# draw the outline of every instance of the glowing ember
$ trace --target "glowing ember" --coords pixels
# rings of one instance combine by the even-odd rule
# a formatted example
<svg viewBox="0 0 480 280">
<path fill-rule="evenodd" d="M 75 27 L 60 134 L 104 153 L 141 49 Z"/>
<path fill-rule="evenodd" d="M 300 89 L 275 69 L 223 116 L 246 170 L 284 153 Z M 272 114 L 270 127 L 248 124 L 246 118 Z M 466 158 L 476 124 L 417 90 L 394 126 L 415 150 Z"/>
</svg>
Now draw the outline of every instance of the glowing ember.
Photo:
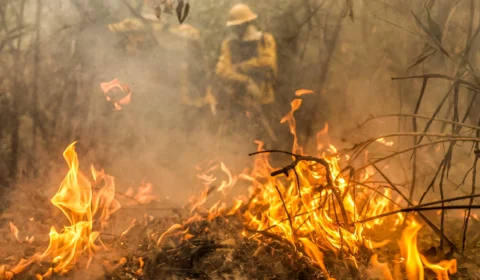
<svg viewBox="0 0 480 280">
<path fill-rule="evenodd" d="M 384 139 L 386 138 L 378 138 L 380 139 L 376 139 L 376 142 L 380 143 L 388 147 L 392 147 L 394 144 L 394 142 L 392 141 L 388 141 Z"/>
</svg>

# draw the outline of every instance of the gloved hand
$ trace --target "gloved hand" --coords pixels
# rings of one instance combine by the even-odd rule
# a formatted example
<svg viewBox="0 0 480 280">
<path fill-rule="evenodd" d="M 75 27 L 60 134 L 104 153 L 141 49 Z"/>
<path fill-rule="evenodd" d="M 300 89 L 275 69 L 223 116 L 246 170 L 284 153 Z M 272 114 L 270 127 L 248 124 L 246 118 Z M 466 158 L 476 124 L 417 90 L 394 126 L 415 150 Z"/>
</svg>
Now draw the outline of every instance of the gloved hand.
<svg viewBox="0 0 480 280">
<path fill-rule="evenodd" d="M 246 88 L 247 94 L 255 98 L 260 98 L 262 95 L 262 91 L 261 89 L 253 80 L 249 80 L 246 86 Z"/>
</svg>

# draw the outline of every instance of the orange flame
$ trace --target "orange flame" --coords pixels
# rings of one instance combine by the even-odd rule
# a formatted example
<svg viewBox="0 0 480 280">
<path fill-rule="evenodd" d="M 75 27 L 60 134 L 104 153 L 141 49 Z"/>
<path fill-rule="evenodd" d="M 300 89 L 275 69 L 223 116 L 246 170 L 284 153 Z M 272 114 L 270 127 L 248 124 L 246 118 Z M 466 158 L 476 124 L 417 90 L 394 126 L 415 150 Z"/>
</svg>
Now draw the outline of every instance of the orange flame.
<svg viewBox="0 0 480 280">
<path fill-rule="evenodd" d="M 38 275 L 37 278 L 47 277 L 55 273 L 64 274 L 73 267 L 78 259 L 82 255 L 87 255 L 89 258 L 88 264 L 92 258 L 93 252 L 102 249 L 95 242 L 99 236 L 99 232 L 93 230 L 93 219 L 95 214 L 99 213 L 98 219 L 101 229 L 112 214 L 120 208 L 120 204 L 114 199 L 115 189 L 113 177 L 105 174 L 103 171 L 96 171 L 92 166 L 92 174 L 96 183 L 104 181 L 104 185 L 97 193 L 93 194 L 91 183 L 79 169 L 79 164 L 78 157 L 75 151 L 75 142 L 68 146 L 63 155 L 68 165 L 69 169 L 57 192 L 50 201 L 63 212 L 70 222 L 70 226 L 66 226 L 59 232 L 52 226 L 50 232 L 50 242 L 48 248 L 41 254 L 37 254 L 29 260 L 20 262 L 17 266 L 9 271 L 15 271 L 20 272 L 31 263 L 35 261 L 42 261 L 47 260 L 54 265 L 42 276 Z"/>
<path fill-rule="evenodd" d="M 321 267 L 322 271 L 326 274 L 328 279 L 331 280 L 335 280 L 334 278 L 330 278 L 328 271 L 325 266 L 323 262 L 324 255 L 319 250 L 317 246 L 307 238 L 300 238 L 299 241 L 304 245 L 306 254 L 312 259 L 316 261 L 317 264 Z"/>
<path fill-rule="evenodd" d="M 19 231 L 17 227 L 11 222 L 9 222 L 10 229 L 12 234 L 20 244 L 21 242 L 18 235 L 19 233 Z"/>
<path fill-rule="evenodd" d="M 394 280 L 387 263 L 380 263 L 378 260 L 378 256 L 377 254 L 373 254 L 370 259 L 369 263 L 369 267 L 370 271 L 373 271 L 374 275 L 369 275 L 369 279 L 375 279 Z"/>
<path fill-rule="evenodd" d="M 448 260 L 443 260 L 436 264 L 433 264 L 428 261 L 423 255 L 420 255 L 421 259 L 424 265 L 431 270 L 436 274 L 437 280 L 449 280 L 449 278 L 448 274 L 455 274 L 457 271 L 457 263 L 456 259 Z"/>
<path fill-rule="evenodd" d="M 309 94 L 313 94 L 314 92 L 312 90 L 302 89 L 301 90 L 297 90 L 295 93 L 295 96 L 300 96 Z"/>
<path fill-rule="evenodd" d="M 407 227 L 403 230 L 401 239 L 399 240 L 399 244 L 401 251 L 401 256 L 405 259 L 405 263 L 407 275 L 407 280 L 413 280 L 424 279 L 424 272 L 422 262 L 418 251 L 417 244 L 417 234 L 421 227 L 421 226 L 414 218 Z"/>
<path fill-rule="evenodd" d="M 360 182 L 356 183 L 357 178 L 346 178 L 340 166 L 341 159 L 336 148 L 328 143 L 321 143 L 320 149 L 322 164 L 315 161 L 295 161 L 295 165 L 290 165 L 290 169 L 275 178 L 270 175 L 279 169 L 271 166 L 267 153 L 260 153 L 255 156 L 253 168 L 235 176 L 222 162 L 219 167 L 228 177 L 217 190 L 227 194 L 240 179 L 250 184 L 248 191 L 249 195 L 248 200 L 236 199 L 228 212 L 226 204 L 220 200 L 207 209 L 203 208 L 217 178 L 209 172 L 216 170 L 216 165 L 196 177 L 203 180 L 205 188 L 199 196 L 195 196 L 190 199 L 193 215 L 182 225 L 173 225 L 159 240 L 163 240 L 169 231 L 182 228 L 192 222 L 203 220 L 210 220 L 221 215 L 237 215 L 243 218 L 246 230 L 242 231 L 243 236 L 257 240 L 259 232 L 268 232 L 288 241 L 297 249 L 303 248 L 306 255 L 314 262 L 330 277 L 323 261 L 323 252 L 328 250 L 338 254 L 343 254 L 345 258 L 353 261 L 354 265 L 361 245 L 373 250 L 391 243 L 389 239 L 378 241 L 365 238 L 365 231 L 376 231 L 380 226 L 396 230 L 404 221 L 405 217 L 402 213 L 377 219 L 361 224 L 355 222 L 367 217 L 375 216 L 395 210 L 395 200 L 390 189 L 382 187 L 381 183 L 370 182 L 373 192 L 362 186 L 376 174 L 375 169 L 367 167 L 364 174 L 358 174 Z M 416 235 L 420 227 L 414 220 L 404 231 L 400 244 L 408 279 L 423 279 L 424 272 L 421 257 L 416 247 Z M 302 99 L 293 99 L 290 112 L 282 118 L 281 123 L 287 122 L 294 139 L 292 152 L 297 155 L 302 155 L 302 148 L 298 142 L 294 113 L 301 107 Z M 386 263 L 379 263 L 376 255 L 369 262 L 380 272 L 382 279 L 394 279 Z M 453 271 L 453 262 L 442 263 L 430 267 L 439 275 L 446 270 Z M 327 123 L 324 129 L 316 135 L 319 142 L 325 139 L 329 128 Z M 394 274 L 396 278 L 400 273 L 400 263 L 394 263 Z M 263 151 L 263 142 L 255 141 L 258 151 Z M 302 90 L 297 92 L 296 96 L 313 93 L 310 91 Z"/>
<path fill-rule="evenodd" d="M 294 138 L 294 142 L 292 150 L 293 153 L 296 153 L 301 154 L 302 152 L 301 148 L 298 144 L 298 140 L 296 130 L 296 121 L 294 117 L 294 112 L 299 109 L 302 103 L 302 99 L 294 99 L 291 103 L 291 109 L 289 113 L 281 119 L 281 123 L 288 122 L 291 134 L 292 134 Z"/>
<path fill-rule="evenodd" d="M 445 280 L 449 279 L 448 273 L 453 274 L 457 273 L 457 263 L 456 259 L 448 260 L 443 260 L 436 264 L 430 263 L 424 256 L 419 253 L 417 246 L 417 234 L 421 227 L 415 219 L 412 219 L 411 223 L 406 227 L 402 233 L 402 237 L 399 241 L 402 256 L 405 260 L 406 271 L 408 280 L 424 280 L 424 265 L 436 274 L 437 279 Z"/>
</svg>

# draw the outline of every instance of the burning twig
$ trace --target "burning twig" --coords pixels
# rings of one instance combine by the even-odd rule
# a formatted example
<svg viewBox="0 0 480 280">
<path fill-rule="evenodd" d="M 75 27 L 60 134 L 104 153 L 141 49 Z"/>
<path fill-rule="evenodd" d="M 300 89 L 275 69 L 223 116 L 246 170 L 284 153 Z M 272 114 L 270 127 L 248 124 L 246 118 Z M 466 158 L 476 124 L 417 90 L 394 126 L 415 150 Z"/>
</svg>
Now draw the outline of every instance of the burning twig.
<svg viewBox="0 0 480 280">
<path fill-rule="evenodd" d="M 276 176 L 280 174 L 284 174 L 288 177 L 288 170 L 295 170 L 296 165 L 301 161 L 312 161 L 320 164 L 325 167 L 326 173 L 326 177 L 327 185 L 326 187 L 330 189 L 334 195 L 337 201 L 341 211 L 343 220 L 345 225 L 349 224 L 346 211 L 343 202 L 342 198 L 338 190 L 335 186 L 332 177 L 333 177 L 331 172 L 330 167 L 327 161 L 323 159 L 309 156 L 305 156 L 294 154 L 289 152 L 274 150 L 269 150 L 265 151 L 261 151 L 249 154 L 250 156 L 263 153 L 270 153 L 275 152 L 287 154 L 293 156 L 295 159 L 295 161 L 283 168 L 279 170 L 272 172 L 270 176 Z M 300 199 L 301 197 L 301 189 L 299 183 L 298 174 L 295 173 L 297 180 L 297 186 Z"/>
<path fill-rule="evenodd" d="M 284 151 L 276 150 L 267 150 L 265 151 L 260 151 L 248 154 L 251 156 L 264 153 L 282 153 L 290 155 L 294 157 L 295 161 L 281 169 L 273 172 L 270 175 L 274 177 L 281 174 L 288 176 L 288 171 L 294 170 L 296 165 L 301 161 L 313 161 L 318 163 L 324 166 L 326 170 L 327 174 L 327 182 L 329 185 L 333 185 L 332 177 L 328 162 L 323 159 L 313 157 L 309 156 L 304 156 Z M 301 197 L 300 185 L 297 176 L 297 186 L 300 197 Z"/>
<path fill-rule="evenodd" d="M 294 242 L 295 239 L 294 234 L 294 230 L 292 221 L 291 217 L 284 200 L 282 195 L 277 185 L 275 185 L 275 187 L 281 200 L 285 211 L 288 218 L 288 220 L 290 225 L 291 233 L 292 242 Z"/>
</svg>

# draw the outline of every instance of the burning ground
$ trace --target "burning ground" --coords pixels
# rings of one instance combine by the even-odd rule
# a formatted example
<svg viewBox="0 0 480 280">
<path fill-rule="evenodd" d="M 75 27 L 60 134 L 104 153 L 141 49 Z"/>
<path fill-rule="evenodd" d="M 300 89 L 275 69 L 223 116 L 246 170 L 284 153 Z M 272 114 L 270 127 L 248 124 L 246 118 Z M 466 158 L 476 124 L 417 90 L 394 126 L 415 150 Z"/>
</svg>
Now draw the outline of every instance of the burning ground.
<svg viewBox="0 0 480 280">
<path fill-rule="evenodd" d="M 295 99 L 291 105 L 291 112 L 280 121 L 289 125 L 294 141 L 291 151 L 263 150 L 263 142 L 257 141 L 258 151 L 251 154 L 253 164 L 236 175 L 222 162 L 210 161 L 196 166 L 198 182 L 203 186 L 199 193 L 191 196 L 187 205 L 179 208 L 167 200 L 156 197 L 148 183 L 144 183 L 137 189 L 120 194 L 115 188 L 114 177 L 91 167 L 89 177 L 84 173 L 73 143 L 66 148 L 63 155 L 68 167 L 68 171 L 49 203 L 58 209 L 53 216 L 39 211 L 28 221 L 20 221 L 14 214 L 2 241 L 2 258 L 4 263 L 0 268 L 2 279 L 48 279 L 60 277 L 70 279 L 350 279 L 477 279 L 478 270 L 472 261 L 473 255 L 461 250 L 424 214 L 426 210 L 437 211 L 441 201 L 417 205 L 406 196 L 400 187 L 392 182 L 378 166 L 374 162 L 356 170 L 348 165 L 352 154 L 345 151 L 339 151 L 329 143 L 318 143 L 317 147 L 322 147 L 316 157 L 304 155 L 297 141 L 294 112 L 301 107 L 302 99 Z M 293 161 L 286 166 L 276 168 L 268 156 L 273 153 L 280 153 Z M 440 239 L 445 240 L 447 251 L 435 246 Z M 43 239 L 46 229 L 50 225 L 49 240 Z M 473 228 L 478 229 L 478 222 L 473 215 Z M 378 144 L 391 145 L 382 138 Z M 449 201 L 461 200 L 466 198 L 454 198 Z"/>
</svg>

